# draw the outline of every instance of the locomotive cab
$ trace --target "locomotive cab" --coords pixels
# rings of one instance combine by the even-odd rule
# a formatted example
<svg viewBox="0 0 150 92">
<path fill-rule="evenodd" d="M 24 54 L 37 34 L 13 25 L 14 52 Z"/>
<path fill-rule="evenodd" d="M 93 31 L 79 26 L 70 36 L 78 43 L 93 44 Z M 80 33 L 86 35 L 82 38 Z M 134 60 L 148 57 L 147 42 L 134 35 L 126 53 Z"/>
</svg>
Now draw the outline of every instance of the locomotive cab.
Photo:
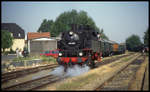
<svg viewBox="0 0 150 92">
<path fill-rule="evenodd" d="M 63 38 L 59 41 L 58 42 L 59 55 L 57 59 L 57 61 L 59 65 L 63 65 L 65 68 L 64 72 L 65 71 L 66 73 L 67 68 L 77 64 L 77 65 L 81 65 L 81 66 L 86 64 L 87 65 L 93 67 L 91 68 L 95 67 L 95 63 L 94 60 L 99 59 L 100 59 L 101 56 L 100 51 L 100 42 L 98 40 L 99 37 L 98 32 L 95 31 L 90 28 L 88 27 L 90 26 L 83 27 L 79 27 L 79 29 L 73 26 L 72 29 L 73 30 L 63 32 L 62 36 L 60 37 Z"/>
</svg>

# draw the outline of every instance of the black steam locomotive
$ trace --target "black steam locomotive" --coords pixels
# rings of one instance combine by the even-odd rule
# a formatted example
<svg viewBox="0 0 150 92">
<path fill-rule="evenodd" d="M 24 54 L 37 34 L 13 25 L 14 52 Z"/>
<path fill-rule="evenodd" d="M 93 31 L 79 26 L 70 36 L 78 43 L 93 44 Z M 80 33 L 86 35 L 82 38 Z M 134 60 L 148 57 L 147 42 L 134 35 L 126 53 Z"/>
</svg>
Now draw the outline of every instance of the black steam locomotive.
<svg viewBox="0 0 150 92">
<path fill-rule="evenodd" d="M 73 28 L 69 31 L 65 31 L 62 33 L 61 40 L 57 42 L 58 47 L 59 51 L 59 55 L 57 59 L 57 61 L 59 65 L 63 65 L 65 70 L 63 71 L 66 71 L 67 67 L 70 67 L 76 64 L 81 65 L 81 66 L 85 64 L 93 68 L 95 67 L 95 60 L 100 61 L 101 61 L 102 54 L 103 56 L 112 55 L 112 54 L 117 52 L 119 53 L 123 53 L 125 52 L 124 45 L 122 48 L 124 49 L 120 49 L 120 47 L 121 45 L 119 45 L 115 43 L 109 42 L 111 41 L 100 40 L 100 34 L 96 31 L 88 26 L 81 26 L 77 27 L 77 25 L 71 25 L 72 27 Z M 116 48 L 113 48 L 114 47 Z"/>
</svg>

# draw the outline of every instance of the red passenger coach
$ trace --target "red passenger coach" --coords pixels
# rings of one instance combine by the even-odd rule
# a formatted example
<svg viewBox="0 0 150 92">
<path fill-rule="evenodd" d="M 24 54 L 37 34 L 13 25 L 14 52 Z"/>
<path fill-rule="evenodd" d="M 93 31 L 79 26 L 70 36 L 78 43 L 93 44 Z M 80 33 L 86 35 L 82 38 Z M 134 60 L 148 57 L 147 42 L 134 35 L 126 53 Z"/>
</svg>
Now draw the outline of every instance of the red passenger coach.
<svg viewBox="0 0 150 92">
<path fill-rule="evenodd" d="M 45 52 L 40 54 L 40 56 L 53 56 L 51 57 L 57 58 L 59 53 L 59 50 L 48 50 L 50 51 L 45 51 Z"/>
</svg>

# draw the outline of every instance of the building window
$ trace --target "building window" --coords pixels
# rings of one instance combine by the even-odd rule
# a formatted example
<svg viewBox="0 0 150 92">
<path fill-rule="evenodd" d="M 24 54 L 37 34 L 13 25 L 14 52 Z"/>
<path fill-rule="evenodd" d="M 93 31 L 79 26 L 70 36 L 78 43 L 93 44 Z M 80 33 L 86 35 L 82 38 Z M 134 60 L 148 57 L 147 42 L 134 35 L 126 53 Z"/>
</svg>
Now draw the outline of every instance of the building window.
<svg viewBox="0 0 150 92">
<path fill-rule="evenodd" d="M 21 34 L 19 32 L 18 36 L 21 37 Z"/>
</svg>

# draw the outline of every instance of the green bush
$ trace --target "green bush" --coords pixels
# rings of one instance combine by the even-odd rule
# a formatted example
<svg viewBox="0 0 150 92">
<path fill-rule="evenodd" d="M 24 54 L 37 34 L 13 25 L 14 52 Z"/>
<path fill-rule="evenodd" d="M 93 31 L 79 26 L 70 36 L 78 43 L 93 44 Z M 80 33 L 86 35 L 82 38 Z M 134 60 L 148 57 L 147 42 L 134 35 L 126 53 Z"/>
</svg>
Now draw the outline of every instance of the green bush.
<svg viewBox="0 0 150 92">
<path fill-rule="evenodd" d="M 41 59 L 42 61 L 55 62 L 56 62 L 56 59 L 52 57 L 48 57 L 50 56 L 46 57 L 48 56 L 42 56 Z"/>
<path fill-rule="evenodd" d="M 15 54 L 16 52 L 12 50 L 12 47 L 9 52 L 11 54 Z"/>
<path fill-rule="evenodd" d="M 9 53 L 9 51 L 6 51 L 5 50 L 4 55 L 8 55 Z"/>
</svg>

